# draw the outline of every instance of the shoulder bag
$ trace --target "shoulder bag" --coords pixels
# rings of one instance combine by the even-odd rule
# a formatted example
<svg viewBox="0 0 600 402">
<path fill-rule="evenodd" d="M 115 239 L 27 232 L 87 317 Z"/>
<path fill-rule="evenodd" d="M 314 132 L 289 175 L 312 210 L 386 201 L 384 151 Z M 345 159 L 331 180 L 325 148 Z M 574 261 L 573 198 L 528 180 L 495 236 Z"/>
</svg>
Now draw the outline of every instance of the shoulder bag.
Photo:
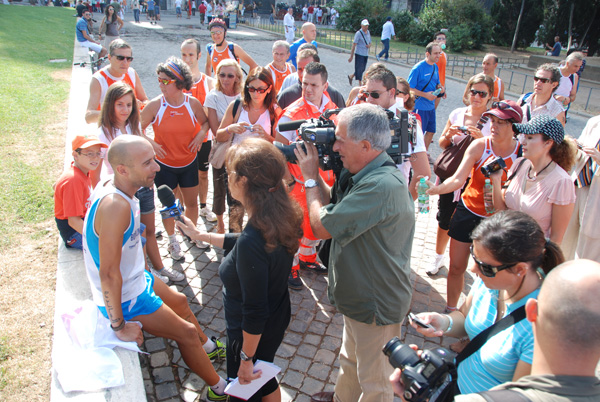
<svg viewBox="0 0 600 402">
<path fill-rule="evenodd" d="M 469 145 L 475 140 L 472 136 L 467 134 L 464 138 L 461 139 L 458 143 L 445 148 L 434 163 L 433 168 L 434 173 L 443 181 L 452 176 L 457 170 Z"/>
<path fill-rule="evenodd" d="M 226 152 L 230 147 L 232 143 L 234 135 L 236 134 L 232 133 L 231 137 L 226 141 L 222 142 L 218 142 L 216 139 L 212 145 L 208 160 L 213 167 L 217 169 L 221 169 L 224 165 Z M 233 109 L 234 123 L 238 121 L 241 110 L 239 107 L 241 102 L 239 98 L 234 101 Z"/>
</svg>

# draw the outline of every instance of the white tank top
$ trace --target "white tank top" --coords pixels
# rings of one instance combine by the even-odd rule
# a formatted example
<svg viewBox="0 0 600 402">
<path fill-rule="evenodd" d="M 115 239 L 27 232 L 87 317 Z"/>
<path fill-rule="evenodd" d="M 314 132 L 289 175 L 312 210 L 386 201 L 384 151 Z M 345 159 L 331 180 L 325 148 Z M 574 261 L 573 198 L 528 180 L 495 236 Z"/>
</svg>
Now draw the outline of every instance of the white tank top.
<svg viewBox="0 0 600 402">
<path fill-rule="evenodd" d="M 571 92 L 573 83 L 571 81 L 570 76 L 563 76 L 561 72 L 561 78 L 559 82 L 559 85 L 554 94 L 560 96 L 569 97 L 570 93 Z"/>
<path fill-rule="evenodd" d="M 94 224 L 98 206 L 104 197 L 111 194 L 117 194 L 125 199 L 130 205 L 130 223 L 124 234 L 121 254 L 120 267 L 123 283 L 122 282 L 121 303 L 137 298 L 145 290 L 146 282 L 144 274 L 145 266 L 145 261 L 141 241 L 139 200 L 135 197 L 131 198 L 113 186 L 112 181 L 99 183 L 91 197 L 91 206 L 84 221 L 83 236 L 83 252 L 87 275 L 90 282 L 93 300 L 99 306 L 105 306 L 101 286 L 99 271 L 100 265 L 99 238 L 94 228 Z"/>
<path fill-rule="evenodd" d="M 254 124 L 250 122 L 248 114 L 246 110 L 242 107 L 238 121 L 239 122 L 246 122 L 251 125 L 260 124 L 268 135 L 271 133 L 271 123 L 269 111 L 268 109 L 262 113 Z M 233 139 L 233 145 L 241 142 L 247 138 L 258 137 L 258 133 L 246 131 L 242 134 L 236 134 Z"/>
</svg>

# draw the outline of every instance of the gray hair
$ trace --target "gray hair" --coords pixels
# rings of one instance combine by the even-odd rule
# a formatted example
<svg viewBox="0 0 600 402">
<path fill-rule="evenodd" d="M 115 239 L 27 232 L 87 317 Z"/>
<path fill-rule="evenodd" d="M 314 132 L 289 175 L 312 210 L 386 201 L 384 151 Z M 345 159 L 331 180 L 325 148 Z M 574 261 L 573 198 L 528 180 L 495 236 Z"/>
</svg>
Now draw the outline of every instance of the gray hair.
<svg viewBox="0 0 600 402">
<path fill-rule="evenodd" d="M 121 38 L 118 38 L 114 40 L 109 44 L 109 53 L 112 57 L 113 56 L 115 51 L 119 49 L 131 49 L 131 46 Z"/>
<path fill-rule="evenodd" d="M 290 51 L 290 47 L 289 43 L 283 40 L 278 40 L 274 42 L 272 49 L 273 51 L 277 48 L 280 47 L 284 47 L 288 53 Z"/>
<path fill-rule="evenodd" d="M 584 54 L 582 52 L 576 51 L 578 52 L 574 52 L 567 56 L 566 61 L 566 62 L 570 62 L 576 60 L 583 61 L 585 58 Z"/>
<path fill-rule="evenodd" d="M 343 109 L 339 114 L 339 124 L 344 123 L 347 128 L 347 137 L 356 142 L 364 140 L 368 141 L 374 150 L 385 151 L 390 147 L 391 141 L 391 137 L 388 117 L 384 109 L 376 105 L 365 103 Z"/>
</svg>

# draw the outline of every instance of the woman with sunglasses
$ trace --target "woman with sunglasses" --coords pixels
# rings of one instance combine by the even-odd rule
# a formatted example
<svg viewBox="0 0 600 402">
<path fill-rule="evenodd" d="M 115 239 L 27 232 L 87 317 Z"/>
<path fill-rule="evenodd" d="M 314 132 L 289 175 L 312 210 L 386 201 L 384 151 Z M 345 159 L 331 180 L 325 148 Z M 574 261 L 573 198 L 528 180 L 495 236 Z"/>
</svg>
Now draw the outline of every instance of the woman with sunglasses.
<svg viewBox="0 0 600 402">
<path fill-rule="evenodd" d="M 205 104 L 207 111 L 210 128 L 215 137 L 227 110 L 230 104 L 240 97 L 243 86 L 243 73 L 239 64 L 234 59 L 225 59 L 219 63 L 216 69 L 216 73 L 217 79 L 215 84 L 215 88 L 210 91 L 206 97 Z M 225 211 L 225 203 L 227 199 L 231 214 L 231 207 L 233 204 L 227 190 L 227 174 L 224 166 L 217 168 L 213 166 L 212 170 L 213 176 L 213 212 L 217 217 L 217 233 L 225 233 L 225 228 L 223 215 Z M 218 142 L 218 138 L 214 140 L 213 147 Z M 234 214 L 239 209 L 234 206 Z M 241 214 L 243 218 L 243 209 Z"/>
<path fill-rule="evenodd" d="M 111 42 L 116 39 L 120 37 L 119 32 L 125 23 L 122 20 L 117 14 L 113 5 L 112 4 L 105 8 L 105 14 L 102 20 L 99 31 L 101 35 L 104 35 L 104 47 L 108 49 Z"/>
<path fill-rule="evenodd" d="M 491 124 L 491 135 L 474 140 L 467 149 L 461 163 L 456 172 L 442 183 L 438 185 L 428 182 L 430 187 L 427 191 L 428 195 L 447 194 L 461 189 L 469 178 L 469 182 L 462 194 L 454 212 L 450 220 L 448 234 L 450 238 L 450 261 L 447 282 L 447 312 L 456 310 L 463 289 L 464 277 L 468 262 L 469 250 L 471 243 L 470 233 L 483 219 L 492 215 L 486 211 L 483 195 L 483 189 L 486 178 L 480 168 L 493 160 L 502 159 L 507 168 L 511 167 L 518 155 L 519 145 L 513 134 L 512 124 L 520 122 L 522 118 L 521 108 L 514 101 L 503 101 L 494 104 L 483 116 L 489 116 Z M 502 182 L 507 181 L 506 173 L 503 172 Z"/>
<path fill-rule="evenodd" d="M 481 332 L 526 303 L 529 298 L 537 298 L 543 277 L 565 260 L 558 245 L 546 239 L 543 231 L 533 218 L 521 211 L 502 211 L 479 223 L 471 235 L 473 242 L 469 252 L 475 262 L 470 269 L 477 276 L 465 302 L 459 310 L 446 314 L 431 312 L 416 315 L 433 328 L 422 328 L 413 323 L 413 327 L 420 333 L 428 337 L 448 336 L 457 337 L 467 336 L 472 339 Z M 530 373 L 533 354 L 533 336 L 531 323 L 523 319 L 488 339 L 480 348 L 460 363 L 458 367 L 458 387 L 461 394 L 481 392 L 508 381 L 514 381 Z"/>
<path fill-rule="evenodd" d="M 174 190 L 179 187 L 181 191 L 186 216 L 196 224 L 198 219 L 198 192 L 197 153 L 201 147 L 209 129 L 209 125 L 202 104 L 196 99 L 183 91 L 190 91 L 193 81 L 192 74 L 188 65 L 179 58 L 171 57 L 164 63 L 160 63 L 157 67 L 158 82 L 162 94 L 150 101 L 141 113 L 142 129 L 145 130 L 151 123 L 154 134 L 154 140 L 147 137 L 153 146 L 160 169 L 155 178 L 155 185 L 159 187 L 164 184 Z M 168 251 L 173 259 L 180 260 L 184 257 L 174 231 L 174 218 L 163 219 L 163 224 L 169 237 Z M 208 244 L 196 243 L 197 247 L 206 248 Z"/>
<path fill-rule="evenodd" d="M 248 65 L 249 70 L 252 70 L 258 66 L 256 62 L 238 45 L 233 43 L 229 43 L 226 39 L 227 29 L 226 22 L 219 18 L 215 18 L 210 23 L 208 28 L 213 42 L 212 44 L 207 44 L 207 55 L 205 67 L 205 72 L 207 76 L 212 77 L 212 73 L 217 71 L 217 67 L 221 61 L 228 59 L 233 59 L 239 63 L 240 59 Z"/>
<path fill-rule="evenodd" d="M 560 245 L 572 214 L 576 197 L 572 179 L 568 173 L 575 161 L 576 147 L 573 140 L 565 136 L 563 127 L 558 120 L 545 115 L 541 115 L 533 118 L 530 122 L 513 126 L 516 133 L 522 134 L 523 158 L 516 160 L 508 174 L 511 179 L 508 187 L 503 190 L 501 184 L 501 178 L 499 172 L 495 172 L 491 177 L 494 188 L 494 206 L 496 210 L 510 209 L 525 212 L 534 218 L 541 227 L 546 237 Z"/>
<path fill-rule="evenodd" d="M 440 147 L 444 149 L 457 144 L 468 135 L 475 139 L 489 136 L 491 125 L 488 118 L 481 127 L 482 115 L 487 111 L 494 89 L 494 80 L 485 74 L 477 74 L 470 78 L 466 86 L 469 99 L 469 106 L 455 109 L 450 114 L 447 123 L 439 140 Z M 455 210 L 464 186 L 452 193 L 440 194 L 438 201 L 438 212 L 436 216 L 438 223 L 436 242 L 436 255 L 434 263 L 426 268 L 426 274 L 435 275 L 444 264 L 444 256 L 449 240 L 448 231 L 451 218 Z"/>
<path fill-rule="evenodd" d="M 235 102 L 229 104 L 216 135 L 216 141 L 221 142 L 226 142 L 231 140 L 232 144 L 238 144 L 248 138 L 256 137 L 270 142 L 274 141 L 276 134 L 275 123 L 281 111 L 277 104 L 272 77 L 268 69 L 261 67 L 257 67 L 250 72 L 246 79 L 243 89 L 239 106 L 234 116 L 233 110 Z M 244 214 L 243 205 L 232 197 L 228 190 L 227 197 L 230 211 L 229 216 L 229 224 L 230 232 L 241 232 Z M 227 182 L 227 172 L 223 173 L 225 186 Z"/>
<path fill-rule="evenodd" d="M 533 92 L 522 95 L 517 102 L 523 109 L 523 124 L 529 121 L 534 117 L 540 115 L 546 115 L 558 119 L 564 127 L 566 120 L 563 105 L 553 97 L 554 93 L 558 87 L 562 76 L 558 67 L 553 64 L 548 63 L 540 66 L 536 71 L 534 77 L 534 88 Z"/>
</svg>

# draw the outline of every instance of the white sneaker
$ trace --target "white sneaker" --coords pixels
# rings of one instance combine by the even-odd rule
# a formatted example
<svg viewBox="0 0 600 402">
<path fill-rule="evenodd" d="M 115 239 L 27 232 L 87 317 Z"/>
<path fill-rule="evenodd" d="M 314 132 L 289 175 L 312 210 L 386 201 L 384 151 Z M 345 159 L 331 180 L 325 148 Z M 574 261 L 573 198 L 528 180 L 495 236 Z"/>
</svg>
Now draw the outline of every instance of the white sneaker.
<svg viewBox="0 0 600 402">
<path fill-rule="evenodd" d="M 200 210 L 200 215 L 205 218 L 206 218 L 206 220 L 210 222 L 214 222 L 217 221 L 217 216 L 207 207 L 205 207 Z"/>
<path fill-rule="evenodd" d="M 164 283 L 168 283 L 169 280 L 170 279 L 165 276 L 164 276 L 152 267 L 150 267 L 150 271 L 155 277 L 156 278 L 160 280 Z"/>
<path fill-rule="evenodd" d="M 202 249 L 206 249 L 210 247 L 210 244 L 206 242 L 199 240 L 192 240 L 191 242 L 197 246 L 198 248 Z"/>
<path fill-rule="evenodd" d="M 172 242 L 170 242 L 168 246 L 168 251 L 172 259 L 176 260 L 180 260 L 184 258 L 184 254 L 180 248 L 180 244 L 176 241 Z"/>
<path fill-rule="evenodd" d="M 158 274 L 176 282 L 181 281 L 185 279 L 185 275 L 183 273 L 171 268 L 165 267 L 159 271 L 154 270 L 154 268 L 151 269 Z"/>
<path fill-rule="evenodd" d="M 436 257 L 434 263 L 430 266 L 425 269 L 425 272 L 429 275 L 436 275 L 444 264 L 444 255 L 436 255 Z"/>
</svg>

